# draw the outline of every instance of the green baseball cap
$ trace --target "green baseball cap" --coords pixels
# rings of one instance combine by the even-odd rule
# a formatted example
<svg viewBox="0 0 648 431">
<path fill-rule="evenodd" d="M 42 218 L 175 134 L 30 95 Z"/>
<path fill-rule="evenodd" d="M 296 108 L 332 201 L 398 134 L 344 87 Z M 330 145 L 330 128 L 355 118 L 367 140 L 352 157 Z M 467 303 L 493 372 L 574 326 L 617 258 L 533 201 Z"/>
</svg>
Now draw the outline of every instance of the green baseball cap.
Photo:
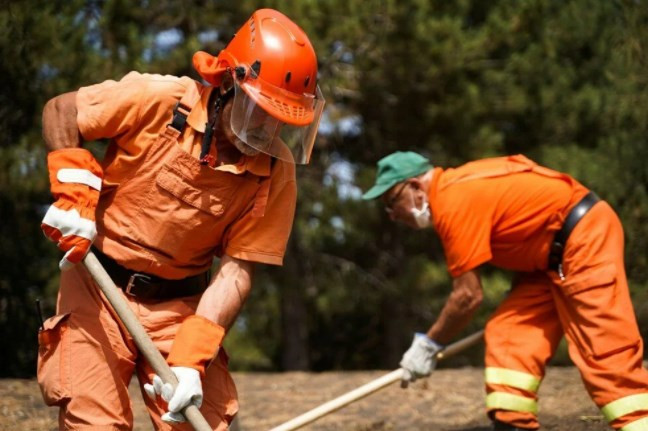
<svg viewBox="0 0 648 431">
<path fill-rule="evenodd" d="M 428 159 L 415 152 L 407 151 L 405 152 L 397 151 L 379 160 L 377 164 L 376 184 L 361 197 L 365 200 L 376 199 L 398 183 L 413 177 L 423 174 L 432 168 L 432 166 Z"/>
</svg>

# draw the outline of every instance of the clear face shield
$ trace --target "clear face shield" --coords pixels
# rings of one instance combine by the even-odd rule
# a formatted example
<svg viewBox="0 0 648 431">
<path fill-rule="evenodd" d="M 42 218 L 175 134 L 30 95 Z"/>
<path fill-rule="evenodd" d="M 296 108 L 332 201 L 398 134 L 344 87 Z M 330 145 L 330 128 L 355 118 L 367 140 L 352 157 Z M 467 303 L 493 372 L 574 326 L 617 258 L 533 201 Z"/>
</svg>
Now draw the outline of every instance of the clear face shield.
<svg viewBox="0 0 648 431">
<path fill-rule="evenodd" d="M 256 150 L 285 161 L 298 164 L 308 164 L 325 102 L 318 85 L 315 96 L 307 94 L 296 94 L 268 83 L 257 77 L 239 81 L 235 79 L 233 107 L 230 121 L 232 130 L 239 139 Z"/>
</svg>

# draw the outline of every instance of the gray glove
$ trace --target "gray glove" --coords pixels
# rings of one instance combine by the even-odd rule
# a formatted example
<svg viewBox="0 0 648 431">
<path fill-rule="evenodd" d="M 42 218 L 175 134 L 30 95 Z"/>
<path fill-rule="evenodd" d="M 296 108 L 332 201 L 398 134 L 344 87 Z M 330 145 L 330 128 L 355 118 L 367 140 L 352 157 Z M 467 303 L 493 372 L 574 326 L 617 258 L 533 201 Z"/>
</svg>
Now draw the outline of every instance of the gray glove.
<svg viewBox="0 0 648 431">
<path fill-rule="evenodd" d="M 404 354 L 400 364 L 403 369 L 403 375 L 401 379 L 402 386 L 406 387 L 408 383 L 415 381 L 416 379 L 430 375 L 435 368 L 437 363 L 436 356 L 444 347 L 428 337 L 426 334 L 416 333 L 411 346 Z"/>
</svg>

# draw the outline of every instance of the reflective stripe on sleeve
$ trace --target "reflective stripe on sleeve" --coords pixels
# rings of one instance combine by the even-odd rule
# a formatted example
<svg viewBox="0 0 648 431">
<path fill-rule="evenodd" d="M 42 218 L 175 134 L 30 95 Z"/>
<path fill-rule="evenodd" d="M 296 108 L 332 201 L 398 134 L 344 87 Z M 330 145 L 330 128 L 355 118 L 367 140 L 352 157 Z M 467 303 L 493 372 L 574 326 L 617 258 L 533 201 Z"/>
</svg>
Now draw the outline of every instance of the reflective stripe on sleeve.
<svg viewBox="0 0 648 431">
<path fill-rule="evenodd" d="M 62 183 L 74 183 L 87 185 L 99 191 L 101 191 L 102 179 L 91 172 L 85 169 L 68 168 L 58 169 L 57 176 L 57 180 Z"/>
<path fill-rule="evenodd" d="M 609 403 L 601 408 L 601 411 L 608 422 L 638 410 L 648 410 L 648 393 L 642 393 L 628 396 L 621 398 Z M 637 429 L 643 429 L 642 427 Z"/>
<path fill-rule="evenodd" d="M 485 379 L 486 383 L 499 384 L 525 390 L 535 393 L 540 385 L 541 380 L 533 375 L 531 374 L 519 371 L 502 368 L 490 367 L 485 368 Z"/>
<path fill-rule="evenodd" d="M 625 426 L 620 429 L 619 431 L 648 431 L 648 417 L 644 417 L 629 423 Z"/>
<path fill-rule="evenodd" d="M 492 392 L 486 396 L 486 406 L 490 409 L 502 409 L 511 411 L 526 412 L 537 414 L 537 402 L 533 399 L 521 396 L 503 392 Z"/>
<path fill-rule="evenodd" d="M 95 222 L 81 217 L 79 213 L 76 209 L 67 210 L 63 210 L 51 204 L 43 219 L 42 223 L 57 229 L 61 232 L 62 237 L 73 235 L 93 241 L 97 234 Z"/>
</svg>

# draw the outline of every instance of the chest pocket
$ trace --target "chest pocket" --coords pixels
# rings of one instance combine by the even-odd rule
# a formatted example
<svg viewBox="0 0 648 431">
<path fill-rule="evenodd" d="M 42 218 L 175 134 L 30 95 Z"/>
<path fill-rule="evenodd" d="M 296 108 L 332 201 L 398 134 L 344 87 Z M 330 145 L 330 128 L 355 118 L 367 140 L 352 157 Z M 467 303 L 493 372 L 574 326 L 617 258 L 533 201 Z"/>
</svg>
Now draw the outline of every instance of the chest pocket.
<svg viewBox="0 0 648 431">
<path fill-rule="evenodd" d="M 201 164 L 175 144 L 170 150 L 170 154 L 159 166 L 148 186 L 139 205 L 137 217 L 129 222 L 131 237 L 139 244 L 173 258 L 177 262 L 188 263 L 199 257 L 209 256 L 221 242 L 224 230 L 245 208 L 241 206 L 241 202 L 249 202 L 259 185 L 241 176 L 214 170 Z"/>
<path fill-rule="evenodd" d="M 204 178 L 198 179 L 186 178 L 183 173 L 166 164 L 158 174 L 155 181 L 157 186 L 190 207 L 208 214 L 214 217 L 220 217 L 224 212 L 231 198 L 231 194 L 232 190 L 212 178 L 208 178 L 206 182 Z M 178 202 L 179 209 L 185 206 Z"/>
</svg>

